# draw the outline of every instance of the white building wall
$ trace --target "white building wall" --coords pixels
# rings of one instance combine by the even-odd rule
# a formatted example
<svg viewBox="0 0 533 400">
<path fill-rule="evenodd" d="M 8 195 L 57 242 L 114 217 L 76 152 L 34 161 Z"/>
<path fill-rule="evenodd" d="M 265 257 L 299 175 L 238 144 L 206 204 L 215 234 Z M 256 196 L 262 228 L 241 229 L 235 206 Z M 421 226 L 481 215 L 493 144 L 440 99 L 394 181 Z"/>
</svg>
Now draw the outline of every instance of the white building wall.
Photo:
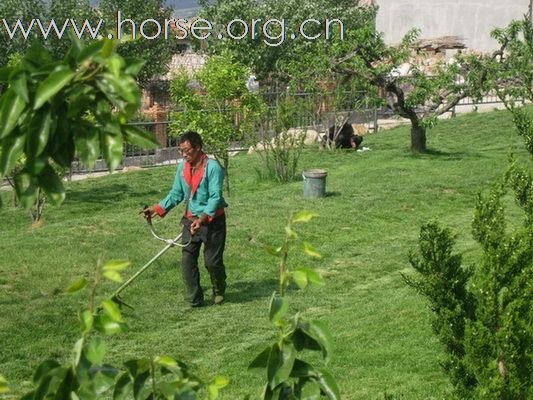
<svg viewBox="0 0 533 400">
<path fill-rule="evenodd" d="M 496 27 L 504 27 L 513 19 L 520 19 L 527 11 L 531 0 L 373 0 L 380 7 L 377 18 L 377 30 L 384 32 L 386 42 L 390 44 L 398 43 L 406 32 L 413 27 L 421 29 L 420 38 L 429 39 L 444 36 L 460 36 L 468 48 L 481 51 L 489 51 L 497 48 L 497 42 L 490 37 L 491 30 Z"/>
</svg>

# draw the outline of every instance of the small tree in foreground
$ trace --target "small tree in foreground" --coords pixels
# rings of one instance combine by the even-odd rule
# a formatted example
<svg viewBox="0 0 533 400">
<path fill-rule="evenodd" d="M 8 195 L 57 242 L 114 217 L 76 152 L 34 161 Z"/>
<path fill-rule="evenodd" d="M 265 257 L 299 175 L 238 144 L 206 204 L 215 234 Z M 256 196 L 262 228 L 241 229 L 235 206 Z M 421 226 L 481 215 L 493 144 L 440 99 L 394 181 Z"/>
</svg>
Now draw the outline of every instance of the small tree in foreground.
<svg viewBox="0 0 533 400">
<path fill-rule="evenodd" d="M 279 271 L 279 290 L 273 294 L 270 304 L 269 317 L 271 323 L 275 325 L 278 330 L 278 335 L 276 341 L 264 349 L 248 367 L 266 369 L 267 382 L 263 391 L 262 400 L 317 399 L 325 397 L 331 400 L 340 400 L 340 393 L 334 378 L 325 368 L 320 368 L 303 359 L 304 350 L 320 351 L 325 363 L 329 362 L 332 349 L 332 339 L 328 329 L 319 321 L 309 321 L 297 313 L 294 317 L 288 318 L 289 304 L 285 293 L 291 282 L 295 282 L 299 288 L 304 289 L 310 285 L 324 285 L 323 278 L 315 271 L 308 268 L 290 268 L 288 262 L 288 254 L 296 245 L 300 245 L 305 253 L 312 257 L 321 257 L 312 245 L 300 239 L 298 234 L 294 229 L 294 225 L 307 222 L 318 214 L 304 211 L 291 216 L 285 229 L 286 237 L 282 246 L 278 248 L 266 247 L 269 253 L 280 258 Z"/>
<path fill-rule="evenodd" d="M 129 399 L 169 399 L 214 400 L 218 398 L 219 390 L 227 385 L 228 381 L 225 377 L 217 377 L 207 382 L 191 373 L 187 365 L 168 356 L 158 356 L 128 360 L 120 368 L 103 362 L 108 349 L 104 337 L 121 333 L 127 326 L 120 310 L 116 303 L 110 299 L 98 300 L 98 292 L 99 282 L 104 278 L 117 282 L 122 282 L 121 272 L 130 264 L 126 261 L 117 260 L 106 262 L 91 281 L 80 277 L 65 291 L 72 294 L 88 287 L 88 307 L 79 312 L 80 337 L 73 346 L 72 359 L 62 362 L 50 359 L 42 362 L 35 371 L 32 382 L 35 389 L 23 396 L 22 400 L 51 398 L 61 400 L 111 398 L 116 400 Z M 7 393 L 9 389 L 4 378 L 0 375 L 0 393 Z"/>
</svg>

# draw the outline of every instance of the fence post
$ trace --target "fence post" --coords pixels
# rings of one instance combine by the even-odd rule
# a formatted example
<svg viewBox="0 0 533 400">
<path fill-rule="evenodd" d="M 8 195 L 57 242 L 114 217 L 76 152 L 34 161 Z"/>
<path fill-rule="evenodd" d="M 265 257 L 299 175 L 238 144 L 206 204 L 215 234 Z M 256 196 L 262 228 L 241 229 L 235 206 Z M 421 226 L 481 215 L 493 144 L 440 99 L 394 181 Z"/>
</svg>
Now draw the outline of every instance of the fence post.
<svg viewBox="0 0 533 400">
<path fill-rule="evenodd" d="M 167 124 L 163 123 L 159 123 L 167 120 L 167 110 L 159 104 L 155 104 L 153 107 L 152 114 L 153 112 L 154 122 L 156 122 L 154 132 L 155 130 L 155 135 L 156 139 L 161 147 L 163 148 L 167 146 L 167 129 L 166 131 Z"/>
</svg>

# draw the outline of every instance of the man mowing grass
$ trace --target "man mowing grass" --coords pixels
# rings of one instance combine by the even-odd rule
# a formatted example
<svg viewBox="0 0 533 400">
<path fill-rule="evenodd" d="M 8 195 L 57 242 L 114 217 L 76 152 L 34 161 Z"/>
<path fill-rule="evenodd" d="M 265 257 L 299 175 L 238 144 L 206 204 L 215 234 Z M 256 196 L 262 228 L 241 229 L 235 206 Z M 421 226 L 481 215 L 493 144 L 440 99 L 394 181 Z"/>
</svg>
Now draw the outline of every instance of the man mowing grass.
<svg viewBox="0 0 533 400">
<path fill-rule="evenodd" d="M 205 265 L 210 275 L 213 291 L 213 300 L 215 304 L 223 304 L 226 285 L 226 276 L 223 258 L 226 235 L 226 220 L 224 210 L 227 205 L 223 197 L 223 185 L 224 175 L 221 165 L 215 160 L 209 159 L 202 149 L 203 143 L 200 135 L 196 132 L 188 131 L 181 135 L 179 139 L 179 148 L 186 161 L 178 165 L 173 185 L 168 195 L 157 204 L 145 210 L 145 216 L 150 217 L 157 215 L 163 217 L 174 207 L 183 201 L 185 205 L 185 213 L 182 219 L 183 229 L 182 240 L 184 244 L 191 242 L 182 249 L 182 275 L 188 290 L 189 300 L 192 307 L 201 307 L 204 303 L 204 294 L 200 284 L 200 275 L 198 265 L 198 259 L 202 242 L 204 246 L 204 255 Z"/>
</svg>

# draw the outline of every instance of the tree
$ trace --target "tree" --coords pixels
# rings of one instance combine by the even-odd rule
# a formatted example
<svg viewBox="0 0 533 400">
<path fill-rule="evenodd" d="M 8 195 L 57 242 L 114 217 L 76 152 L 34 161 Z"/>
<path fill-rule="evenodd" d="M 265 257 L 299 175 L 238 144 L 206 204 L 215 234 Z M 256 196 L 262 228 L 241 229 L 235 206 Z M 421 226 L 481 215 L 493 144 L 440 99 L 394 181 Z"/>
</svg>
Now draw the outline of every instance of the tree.
<svg viewBox="0 0 533 400">
<path fill-rule="evenodd" d="M 131 39 L 133 34 L 132 24 L 124 20 L 131 19 L 135 24 L 135 39 L 121 41 L 117 49 L 118 53 L 125 57 L 136 57 L 145 60 L 145 65 L 136 78 L 141 86 L 145 86 L 152 78 L 168 73 L 170 60 L 177 49 L 175 34 L 169 30 L 168 35 L 168 40 L 164 38 L 165 19 L 170 20 L 172 10 L 164 7 L 164 0 L 100 0 L 99 9 L 108 26 L 119 23 L 117 12 L 121 11 L 122 31 L 123 37 Z M 161 33 L 157 36 L 158 26 L 153 21 L 147 22 L 143 27 L 144 35 L 140 35 L 141 24 L 150 20 L 156 20 L 161 28 Z M 147 39 L 152 36 L 155 39 Z"/>
<path fill-rule="evenodd" d="M 55 20 L 59 28 L 68 19 L 74 19 L 80 30 L 85 20 L 89 20 L 93 29 L 98 25 L 98 16 L 95 9 L 91 7 L 89 0 L 50 0 L 46 12 L 48 21 Z M 52 35 L 46 41 L 46 46 L 50 51 L 54 59 L 62 59 L 72 44 L 67 33 L 60 38 L 56 35 Z M 71 30 L 72 28 L 69 24 L 68 29 Z"/>
<path fill-rule="evenodd" d="M 333 70 L 349 79 L 363 80 L 380 89 L 385 99 L 385 105 L 396 114 L 409 120 L 411 124 L 411 149 L 414 153 L 427 151 L 427 129 L 433 127 L 437 121 L 437 117 L 452 110 L 461 100 L 467 97 L 479 98 L 483 94 L 482 90 L 486 75 L 480 74 L 477 66 L 480 59 L 474 55 L 465 56 L 457 55 L 454 63 L 438 62 L 431 73 L 423 66 L 422 58 L 416 57 L 416 42 L 418 33 L 416 29 L 410 31 L 403 39 L 399 46 L 385 46 L 382 33 L 368 30 L 359 31 L 350 38 L 351 44 L 331 56 Z M 402 67 L 409 70 L 405 73 L 401 72 Z"/>
<path fill-rule="evenodd" d="M 341 37 L 341 24 L 344 30 L 353 30 L 374 22 L 376 9 L 372 7 L 361 7 L 358 0 L 340 0 L 333 2 L 329 0 L 289 0 L 285 1 L 267 0 L 260 2 L 253 0 L 241 0 L 235 1 L 219 0 L 212 2 L 202 0 L 198 1 L 203 7 L 200 15 L 214 24 L 216 30 L 224 36 L 224 40 L 218 40 L 218 32 L 206 39 L 207 43 L 206 50 L 209 54 L 220 54 L 225 50 L 231 51 L 239 61 L 250 67 L 262 82 L 274 80 L 288 81 L 287 71 L 282 68 L 282 64 L 294 60 L 296 55 L 337 46 Z M 247 29 L 239 22 L 231 24 L 231 32 L 234 37 L 245 36 L 241 39 L 230 39 L 227 30 L 228 24 L 237 17 L 247 23 Z M 318 22 L 308 22 L 303 28 L 307 37 L 321 36 L 315 39 L 306 39 L 299 30 L 305 20 L 316 18 Z M 332 37 L 325 39 L 326 23 L 327 18 L 331 20 L 329 32 Z M 253 19 L 262 19 L 255 27 L 256 36 L 252 38 Z M 270 24 L 266 25 L 268 19 L 272 20 Z"/>
<path fill-rule="evenodd" d="M 0 15 L 12 28 L 18 18 L 23 22 L 29 21 L 33 18 L 45 18 L 45 5 L 43 0 L 29 0 L 25 1 L 15 0 L 3 0 L 0 4 Z M 41 40 L 39 35 L 29 36 L 29 40 L 25 40 L 23 36 L 19 34 L 12 39 L 9 37 L 8 32 L 4 29 L 0 29 L 0 66 L 6 66 L 9 56 L 15 53 L 23 54 L 33 42 Z"/>
<path fill-rule="evenodd" d="M 248 368 L 260 368 L 265 371 L 267 380 L 261 398 L 265 400 L 306 399 L 317 399 L 341 400 L 341 395 L 335 379 L 327 369 L 305 359 L 305 352 L 310 351 L 320 351 L 325 365 L 329 362 L 332 349 L 333 340 L 328 328 L 320 321 L 311 321 L 301 316 L 299 312 L 293 317 L 288 317 L 289 303 L 287 294 L 289 286 L 293 282 L 301 289 L 305 289 L 309 286 L 324 286 L 323 277 L 316 271 L 310 268 L 293 268 L 288 261 L 289 255 L 296 247 L 301 247 L 304 253 L 312 257 L 321 258 L 320 253 L 310 244 L 302 240 L 296 229 L 296 225 L 307 222 L 319 214 L 307 211 L 302 211 L 290 216 L 285 230 L 286 236 L 282 246 L 275 248 L 266 245 L 266 249 L 271 255 L 279 257 L 279 290 L 272 295 L 269 310 L 269 320 L 279 330 L 276 340 L 265 348 L 250 364 Z"/>
<path fill-rule="evenodd" d="M 16 192 L 23 205 L 28 208 L 35 203 L 39 189 L 43 189 L 48 199 L 57 204 L 65 199 L 65 190 L 55 168 L 69 168 L 75 155 L 90 167 L 101 153 L 111 170 L 116 169 L 122 158 L 124 141 L 146 148 L 157 146 L 156 141 L 149 133 L 127 125 L 127 121 L 136 111 L 140 103 L 140 92 L 134 77 L 142 67 L 142 61 L 132 58 L 124 59 L 114 52 L 115 42 L 106 39 L 86 46 L 72 38 L 74 44 L 63 60 L 57 61 L 52 60 L 49 52 L 37 43 L 27 53 L 17 65 L 0 69 L 0 83 L 6 84 L 6 90 L 0 97 L 0 178 L 9 175 L 21 157 L 25 157 L 23 166 L 14 178 Z"/>
<path fill-rule="evenodd" d="M 258 4 L 253 0 L 227 1 L 220 0 L 212 4 L 206 1 L 201 1 L 203 8 L 201 16 L 214 23 L 215 27 L 227 39 L 219 41 L 217 33 L 207 39 L 206 51 L 210 54 L 219 54 L 223 51 L 230 51 L 236 59 L 248 66 L 259 79 L 264 91 L 272 92 L 283 101 L 284 92 L 288 85 L 291 92 L 306 92 L 307 110 L 306 120 L 316 129 L 327 129 L 331 124 L 340 128 L 350 115 L 344 111 L 368 101 L 369 95 L 366 91 L 374 93 L 375 89 L 362 80 L 356 82 L 332 71 L 329 56 L 338 47 L 343 45 L 346 35 L 364 28 L 373 29 L 377 8 L 368 6 L 362 6 L 360 1 L 344 0 L 333 2 L 326 0 L 290 0 L 281 2 L 270 0 L 263 1 Z M 233 23 L 231 31 L 234 37 L 245 35 L 242 39 L 228 39 L 227 26 L 236 16 L 247 24 L 247 29 L 240 23 Z M 252 37 L 251 26 L 255 26 L 256 37 Z M 254 25 L 251 21 L 261 19 L 258 24 Z M 329 143 L 327 148 L 336 148 Z"/>
<path fill-rule="evenodd" d="M 507 109 L 512 113 L 518 132 L 524 139 L 527 150 L 533 154 L 533 120 L 522 107 L 524 100 L 533 101 L 533 24 L 530 7 L 530 15 L 525 15 L 522 20 L 513 21 L 504 29 L 495 29 L 491 35 L 497 39 L 501 46 L 494 57 L 483 60 L 481 68 L 487 75 L 487 81 L 486 85 L 494 90 Z"/>
<path fill-rule="evenodd" d="M 248 90 L 246 83 L 250 72 L 248 68 L 234 59 L 227 51 L 218 56 L 210 57 L 202 70 L 190 77 L 183 71 L 175 76 L 171 83 L 171 97 L 173 101 L 181 110 L 172 114 L 172 119 L 176 121 L 171 127 L 174 134 L 178 135 L 187 130 L 194 130 L 201 134 L 206 146 L 222 164 L 226 175 L 226 190 L 230 190 L 228 170 L 229 166 L 229 150 L 232 143 L 243 140 L 246 134 L 251 132 L 262 110 L 262 103 L 260 97 Z M 195 82 L 201 87 L 197 90 L 193 89 Z"/>
</svg>

